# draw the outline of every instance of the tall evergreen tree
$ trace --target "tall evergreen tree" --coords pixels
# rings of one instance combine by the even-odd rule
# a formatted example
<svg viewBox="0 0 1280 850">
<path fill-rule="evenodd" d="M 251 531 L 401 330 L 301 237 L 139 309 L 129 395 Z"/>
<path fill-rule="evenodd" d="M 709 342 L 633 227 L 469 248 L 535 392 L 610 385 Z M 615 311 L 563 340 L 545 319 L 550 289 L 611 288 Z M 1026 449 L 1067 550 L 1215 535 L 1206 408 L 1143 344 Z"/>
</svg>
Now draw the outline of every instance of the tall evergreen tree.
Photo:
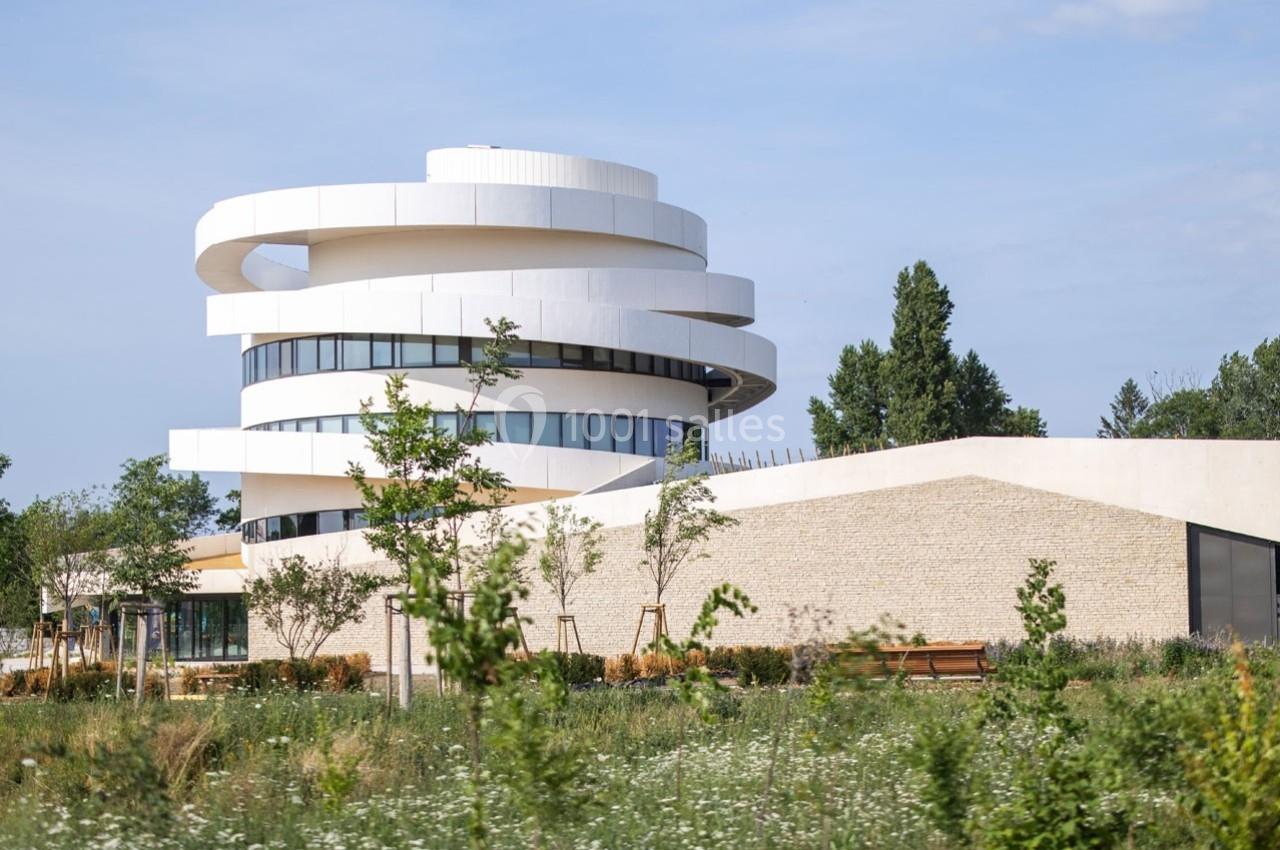
<svg viewBox="0 0 1280 850">
<path fill-rule="evenodd" d="M 812 397 L 809 404 L 814 442 L 821 456 L 959 437 L 982 436 L 1046 436 L 1048 430 L 1037 408 L 1013 407 L 995 372 L 972 349 L 960 360 L 953 355 L 947 331 L 953 307 L 949 294 L 923 260 L 900 273 L 895 290 L 894 332 L 889 350 L 881 350 L 872 339 L 843 349 L 836 372 L 829 376 L 830 401 Z"/>
<path fill-rule="evenodd" d="M 1010 398 L 1003 389 L 995 372 L 984 363 L 972 348 L 958 363 L 955 369 L 957 394 L 956 417 L 954 435 L 959 437 L 992 435 L 1002 432 L 1002 423 L 1010 413 L 1007 409 Z"/>
<path fill-rule="evenodd" d="M 814 440 L 820 454 L 827 456 L 839 454 L 849 449 L 860 450 L 869 447 L 880 447 L 884 437 L 884 422 L 888 395 L 885 383 L 885 354 L 872 340 L 867 339 L 857 346 L 849 345 L 842 350 L 836 372 L 829 376 L 830 405 L 814 396 L 810 399 L 809 412 L 813 420 Z"/>
<path fill-rule="evenodd" d="M 957 394 L 955 379 L 955 363 L 947 333 L 954 306 L 947 291 L 925 261 L 917 261 L 913 267 L 900 272 L 895 289 L 894 329 L 891 338 L 888 372 L 889 396 L 885 427 L 889 440 L 899 446 L 936 441 L 952 436 L 956 418 Z"/>
<path fill-rule="evenodd" d="M 1110 404 L 1111 418 L 1100 417 L 1101 426 L 1096 433 L 1099 438 L 1130 438 L 1135 425 L 1145 416 L 1151 403 L 1133 378 L 1127 378 Z"/>
</svg>

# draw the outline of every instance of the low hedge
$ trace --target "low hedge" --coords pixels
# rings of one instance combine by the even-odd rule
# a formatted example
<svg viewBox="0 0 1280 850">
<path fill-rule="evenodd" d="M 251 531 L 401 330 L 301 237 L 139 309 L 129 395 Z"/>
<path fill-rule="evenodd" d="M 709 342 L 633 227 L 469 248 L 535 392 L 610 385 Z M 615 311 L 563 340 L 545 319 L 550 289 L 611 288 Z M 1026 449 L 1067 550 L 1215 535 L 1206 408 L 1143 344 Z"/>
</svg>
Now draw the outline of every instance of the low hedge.
<svg viewBox="0 0 1280 850">
<path fill-rule="evenodd" d="M 78 670 L 75 665 L 66 676 L 55 679 L 49 694 L 50 699 L 61 702 L 76 700 L 91 700 L 115 696 L 115 669 L 113 663 L 92 663 L 86 670 Z M 43 697 L 48 686 L 50 668 L 42 668 L 37 671 L 15 670 L 0 676 L 0 697 Z M 162 697 L 164 693 L 163 679 L 155 673 L 148 673 L 144 687 L 147 698 Z M 135 679 L 131 671 L 126 671 L 123 683 L 126 694 L 132 695 Z"/>
<path fill-rule="evenodd" d="M 606 662 L 602 656 L 580 653 L 567 653 L 553 652 L 549 654 L 554 660 L 564 681 L 568 685 L 584 685 L 605 680 Z"/>
<path fill-rule="evenodd" d="M 248 692 L 259 692 L 277 690 L 345 692 L 360 690 L 370 670 L 370 661 L 368 653 L 356 653 L 348 656 L 318 656 L 312 660 L 300 659 L 289 660 L 269 659 L 237 664 L 214 665 L 210 668 L 185 668 L 183 675 L 184 689 L 191 693 L 198 689 L 200 672 L 231 673 L 230 685 L 233 689 Z"/>
</svg>

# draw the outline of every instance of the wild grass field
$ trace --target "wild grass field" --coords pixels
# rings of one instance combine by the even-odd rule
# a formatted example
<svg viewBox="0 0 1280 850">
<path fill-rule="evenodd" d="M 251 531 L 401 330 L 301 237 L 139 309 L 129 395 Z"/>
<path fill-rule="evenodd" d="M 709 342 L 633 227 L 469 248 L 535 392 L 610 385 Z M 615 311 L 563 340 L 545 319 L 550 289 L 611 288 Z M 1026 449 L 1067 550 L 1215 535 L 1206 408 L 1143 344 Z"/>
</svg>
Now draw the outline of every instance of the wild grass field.
<svg viewBox="0 0 1280 850">
<path fill-rule="evenodd" d="M 481 788 L 490 846 L 504 848 L 923 848 L 1032 846 L 1049 847 L 1273 847 L 1280 843 L 1280 721 L 1276 709 L 1277 655 L 1256 649 L 1247 663 L 1226 653 L 1173 653 L 1118 649 L 1076 648 L 1062 642 L 1056 670 L 1091 678 L 1059 690 L 1062 706 L 1040 714 L 1043 689 L 1006 683 L 943 685 L 891 681 L 817 684 L 787 688 L 736 688 L 712 697 L 711 722 L 703 723 L 666 688 L 611 688 L 573 692 L 551 724 L 556 744 L 582 757 L 574 784 L 587 800 L 539 831 L 513 802 L 510 781 L 486 781 Z M 453 698 L 421 697 L 410 711 L 388 713 L 376 695 L 279 692 L 188 702 L 118 705 L 111 702 L 0 703 L 0 848 L 203 848 L 447 848 L 468 847 L 469 765 L 460 703 Z M 496 778 L 511 768 L 487 755 L 486 769 Z M 1005 670 L 1020 665 L 1014 653 L 1006 655 Z"/>
</svg>

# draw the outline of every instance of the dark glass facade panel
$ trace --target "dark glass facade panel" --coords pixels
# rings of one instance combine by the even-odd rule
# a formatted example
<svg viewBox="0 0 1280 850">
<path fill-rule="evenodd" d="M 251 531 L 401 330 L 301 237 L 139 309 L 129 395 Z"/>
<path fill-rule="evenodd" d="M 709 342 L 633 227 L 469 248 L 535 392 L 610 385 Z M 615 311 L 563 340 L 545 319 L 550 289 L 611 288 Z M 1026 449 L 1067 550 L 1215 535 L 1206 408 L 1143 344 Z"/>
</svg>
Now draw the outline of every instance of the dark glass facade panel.
<svg viewBox="0 0 1280 850">
<path fill-rule="evenodd" d="M 560 347 L 557 343 L 535 342 L 531 342 L 531 350 L 530 367 L 558 367 L 560 363 Z"/>
<path fill-rule="evenodd" d="M 359 370 L 371 368 L 371 352 L 369 335 L 345 335 L 341 342 L 343 370 Z"/>
<path fill-rule="evenodd" d="M 692 440 L 700 444 L 703 459 L 707 458 L 706 429 L 695 423 L 606 414 L 548 413 L 509 412 L 502 414 L 479 412 L 474 415 L 473 426 L 485 430 L 496 443 L 534 444 L 551 447 L 583 448 L 659 457 L 665 454 L 668 443 Z M 342 415 L 267 423 L 252 426 L 247 430 L 360 434 L 365 432 L 358 414 Z M 456 435 L 459 421 L 457 412 L 435 413 L 435 425 L 450 435 Z"/>
<path fill-rule="evenodd" d="M 583 414 L 565 413 L 562 417 L 562 446 L 568 448 L 586 448 L 586 442 L 583 429 Z"/>
<path fill-rule="evenodd" d="M 508 443 L 527 444 L 532 443 L 532 429 L 531 414 L 527 412 L 506 412 L 500 416 L 500 430 L 498 436 L 499 441 Z"/>
<path fill-rule="evenodd" d="M 337 348 L 337 337 L 320 337 L 318 340 L 318 347 L 319 367 L 320 371 L 327 371 L 336 370 L 338 361 Z"/>
<path fill-rule="evenodd" d="M 456 436 L 458 433 L 458 413 L 436 413 L 434 416 L 434 425 L 444 433 L 451 436 Z"/>
<path fill-rule="evenodd" d="M 242 384 L 247 385 L 271 379 L 338 369 L 351 370 L 401 368 L 451 367 L 467 362 L 475 362 L 483 356 L 484 338 L 437 336 L 346 334 L 337 336 L 303 337 L 257 345 L 244 352 L 242 360 Z M 654 375 L 705 384 L 706 369 L 696 363 L 600 347 L 540 342 L 516 341 L 509 347 L 507 363 L 518 368 L 568 368 Z"/>
<path fill-rule="evenodd" d="M 316 533 L 321 534 L 334 533 L 346 531 L 345 512 L 341 510 L 330 510 L 328 511 L 319 511 L 316 515 Z"/>
<path fill-rule="evenodd" d="M 387 335 L 374 335 L 372 342 L 372 356 L 371 363 L 373 368 L 390 368 L 396 365 L 394 361 L 394 337 Z"/>
<path fill-rule="evenodd" d="M 439 336 L 435 338 L 435 366 L 458 366 L 460 357 L 459 342 L 458 337 Z"/>
<path fill-rule="evenodd" d="M 433 344 L 430 337 L 405 337 L 401 344 L 401 362 L 404 367 L 430 367 L 434 365 L 433 350 Z"/>
<path fill-rule="evenodd" d="M 1191 630 L 1209 636 L 1232 633 L 1247 641 L 1274 641 L 1278 635 L 1277 610 L 1276 544 L 1270 541 L 1192 526 L 1188 530 L 1190 541 Z"/>
<path fill-rule="evenodd" d="M 166 615 L 167 638 L 176 660 L 214 662 L 244 660 L 248 657 L 248 624 L 247 611 L 243 597 L 236 596 L 187 597 L 169 606 Z"/>
<path fill-rule="evenodd" d="M 534 436 L 538 445 L 556 447 L 562 446 L 562 414 L 554 413 L 538 412 L 531 415 Z"/>
<path fill-rule="evenodd" d="M 310 374 L 316 372 L 319 367 L 317 339 L 313 338 L 303 338 L 295 341 L 296 370 L 297 374 Z"/>
</svg>

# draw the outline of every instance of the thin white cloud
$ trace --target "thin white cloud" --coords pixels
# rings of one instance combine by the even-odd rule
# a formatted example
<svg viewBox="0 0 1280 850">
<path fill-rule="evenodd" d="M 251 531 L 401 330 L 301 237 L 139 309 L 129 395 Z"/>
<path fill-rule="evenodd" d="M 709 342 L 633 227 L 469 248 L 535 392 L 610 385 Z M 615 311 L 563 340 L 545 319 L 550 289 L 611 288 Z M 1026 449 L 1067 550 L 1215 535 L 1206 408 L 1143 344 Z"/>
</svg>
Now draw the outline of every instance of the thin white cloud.
<svg viewBox="0 0 1280 850">
<path fill-rule="evenodd" d="M 1159 33 L 1182 23 L 1201 12 L 1209 5 L 1209 0 L 1072 0 L 1057 5 L 1047 17 L 1032 22 L 1032 29 L 1047 34 L 1054 34 L 1084 30 L 1093 30 L 1117 26 L 1143 34 Z"/>
</svg>

